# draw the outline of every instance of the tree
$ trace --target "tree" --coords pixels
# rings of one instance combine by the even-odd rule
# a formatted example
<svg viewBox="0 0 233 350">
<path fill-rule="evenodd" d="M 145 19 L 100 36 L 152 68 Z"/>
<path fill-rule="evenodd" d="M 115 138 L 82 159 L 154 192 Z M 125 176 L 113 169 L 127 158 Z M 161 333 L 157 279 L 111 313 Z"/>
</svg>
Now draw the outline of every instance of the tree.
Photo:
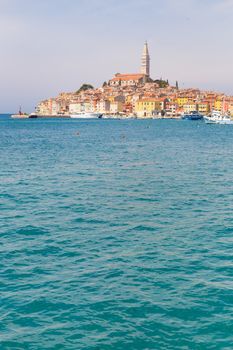
<svg viewBox="0 0 233 350">
<path fill-rule="evenodd" d="M 78 94 L 82 91 L 91 90 L 89 89 L 94 89 L 94 87 L 90 84 L 84 84 L 79 88 L 80 89 L 76 91 L 76 94 Z"/>
<path fill-rule="evenodd" d="M 178 80 L 177 82 L 176 80 L 176 89 L 179 90 Z"/>
<path fill-rule="evenodd" d="M 107 85 L 106 81 L 105 81 L 102 86 L 103 87 L 107 86 Z"/>
<path fill-rule="evenodd" d="M 153 81 L 159 85 L 159 88 L 166 88 L 168 85 L 169 87 L 169 85 L 168 81 L 166 81 L 162 79 L 158 79 Z"/>
</svg>

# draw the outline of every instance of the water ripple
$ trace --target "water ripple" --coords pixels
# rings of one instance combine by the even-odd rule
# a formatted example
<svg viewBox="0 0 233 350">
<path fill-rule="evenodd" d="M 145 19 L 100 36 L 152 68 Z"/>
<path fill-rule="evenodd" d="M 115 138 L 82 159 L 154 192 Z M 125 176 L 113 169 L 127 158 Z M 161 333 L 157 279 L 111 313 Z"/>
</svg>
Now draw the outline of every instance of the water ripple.
<svg viewBox="0 0 233 350">
<path fill-rule="evenodd" d="M 87 350 L 158 349 L 233 349 L 233 308 L 233 224 L 232 213 L 233 191 L 232 178 L 233 166 L 231 161 L 233 128 L 210 127 L 201 123 L 186 123 L 179 121 L 116 121 L 34 120 L 17 121 L 1 116 L 0 141 L 1 158 L 0 187 L 0 226 L 1 248 L 0 285 L 1 289 L 0 318 L 0 348 L 4 350 L 71 349 Z M 78 128 L 80 135 L 79 139 L 74 135 Z"/>
</svg>

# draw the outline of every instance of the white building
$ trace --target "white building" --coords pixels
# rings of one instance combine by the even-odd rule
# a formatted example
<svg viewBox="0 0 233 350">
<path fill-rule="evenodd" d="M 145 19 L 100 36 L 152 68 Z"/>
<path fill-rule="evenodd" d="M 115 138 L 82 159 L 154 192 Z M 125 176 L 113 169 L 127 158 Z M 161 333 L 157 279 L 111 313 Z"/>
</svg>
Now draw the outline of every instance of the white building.
<svg viewBox="0 0 233 350">
<path fill-rule="evenodd" d="M 71 114 L 75 114 L 83 112 L 83 108 L 81 103 L 79 102 L 72 102 L 74 103 L 70 103 L 69 106 L 69 113 Z"/>
<path fill-rule="evenodd" d="M 188 103 L 183 105 L 183 109 L 184 113 L 189 113 L 197 110 L 197 104 L 193 103 Z"/>
<path fill-rule="evenodd" d="M 110 102 L 107 100 L 99 100 L 97 103 L 96 107 L 96 111 L 99 113 L 109 113 L 110 109 Z"/>
<path fill-rule="evenodd" d="M 110 105 L 110 113 L 115 114 L 121 112 L 123 112 L 123 103 L 120 101 L 114 101 L 116 102 L 111 102 Z"/>
<path fill-rule="evenodd" d="M 60 107 L 59 103 L 55 100 L 51 100 L 51 115 L 54 116 L 58 115 L 60 111 Z"/>
</svg>

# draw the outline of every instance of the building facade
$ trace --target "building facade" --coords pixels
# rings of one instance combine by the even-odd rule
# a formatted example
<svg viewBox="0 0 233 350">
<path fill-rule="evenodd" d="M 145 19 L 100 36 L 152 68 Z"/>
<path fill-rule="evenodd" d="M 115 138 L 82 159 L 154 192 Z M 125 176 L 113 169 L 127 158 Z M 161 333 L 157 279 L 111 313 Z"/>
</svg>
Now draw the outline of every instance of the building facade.
<svg viewBox="0 0 233 350">
<path fill-rule="evenodd" d="M 137 73 L 135 74 L 123 74 L 117 73 L 109 82 L 110 86 L 115 86 L 119 87 L 120 86 L 124 87 L 129 86 L 135 86 L 135 87 L 142 84 L 145 84 L 147 80 L 147 76 L 144 74 Z"/>
<path fill-rule="evenodd" d="M 158 115 L 160 113 L 164 106 L 164 103 L 158 99 L 150 98 L 152 99 L 148 99 L 138 100 L 136 103 L 135 108 L 135 112 L 138 118 L 142 118 L 151 117 Z"/>
</svg>

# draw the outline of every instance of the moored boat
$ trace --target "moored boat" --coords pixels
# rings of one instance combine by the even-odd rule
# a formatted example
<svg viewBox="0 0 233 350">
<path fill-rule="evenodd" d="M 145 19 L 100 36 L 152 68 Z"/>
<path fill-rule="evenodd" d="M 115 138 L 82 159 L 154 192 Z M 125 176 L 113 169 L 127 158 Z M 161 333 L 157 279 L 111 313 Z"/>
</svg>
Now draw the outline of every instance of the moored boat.
<svg viewBox="0 0 233 350">
<path fill-rule="evenodd" d="M 27 114 L 15 114 L 11 115 L 11 118 L 16 119 L 25 119 L 29 118 L 29 115 Z"/>
<path fill-rule="evenodd" d="M 21 110 L 21 106 L 19 109 L 19 112 L 17 114 L 13 114 L 12 113 L 11 118 L 16 119 L 24 119 L 29 118 L 29 115 L 27 113 L 23 113 Z"/>
<path fill-rule="evenodd" d="M 204 120 L 206 124 L 233 124 L 233 121 L 230 116 L 226 114 L 222 114 L 221 112 L 217 111 L 212 111 L 210 115 L 206 116 L 204 116 Z"/>
<path fill-rule="evenodd" d="M 72 114 L 71 113 L 70 118 L 77 119 L 95 119 L 102 118 L 102 114 L 100 113 L 78 113 L 76 114 Z"/>
<path fill-rule="evenodd" d="M 31 113 L 29 116 L 29 118 L 38 118 L 38 115 L 34 113 Z"/>
<path fill-rule="evenodd" d="M 193 111 L 189 113 L 185 113 L 182 117 L 183 120 L 201 120 L 203 119 L 203 115 L 201 114 L 197 111 Z"/>
</svg>

